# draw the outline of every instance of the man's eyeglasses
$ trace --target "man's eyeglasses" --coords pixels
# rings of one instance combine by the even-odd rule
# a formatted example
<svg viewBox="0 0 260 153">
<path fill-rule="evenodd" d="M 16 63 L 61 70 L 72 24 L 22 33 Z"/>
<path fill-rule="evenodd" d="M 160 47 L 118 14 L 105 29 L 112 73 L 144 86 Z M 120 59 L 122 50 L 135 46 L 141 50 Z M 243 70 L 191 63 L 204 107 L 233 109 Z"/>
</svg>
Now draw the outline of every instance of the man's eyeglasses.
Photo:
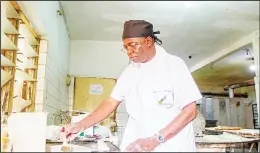
<svg viewBox="0 0 260 153">
<path fill-rule="evenodd" d="M 135 43 L 130 43 L 130 44 L 126 46 L 127 45 L 124 45 L 124 49 L 123 47 L 121 51 L 125 53 L 127 53 L 127 50 L 135 51 L 139 51 L 138 50 L 141 46 L 141 44 L 137 42 L 133 42 Z"/>
</svg>

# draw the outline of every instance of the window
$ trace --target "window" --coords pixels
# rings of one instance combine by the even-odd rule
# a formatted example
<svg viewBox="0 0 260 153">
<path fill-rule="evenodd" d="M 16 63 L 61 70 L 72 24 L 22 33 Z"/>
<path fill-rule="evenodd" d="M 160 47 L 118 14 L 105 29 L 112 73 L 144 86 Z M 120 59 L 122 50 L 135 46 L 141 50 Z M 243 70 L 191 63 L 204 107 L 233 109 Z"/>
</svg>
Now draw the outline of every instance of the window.
<svg viewBox="0 0 260 153">
<path fill-rule="evenodd" d="M 1 99 L 1 114 L 7 111 L 9 115 L 13 112 L 33 112 L 35 104 L 35 97 L 37 81 L 37 74 L 39 47 L 39 37 L 34 30 L 30 25 L 30 23 L 23 13 L 21 9 L 16 1 L 1 1 Z"/>
</svg>

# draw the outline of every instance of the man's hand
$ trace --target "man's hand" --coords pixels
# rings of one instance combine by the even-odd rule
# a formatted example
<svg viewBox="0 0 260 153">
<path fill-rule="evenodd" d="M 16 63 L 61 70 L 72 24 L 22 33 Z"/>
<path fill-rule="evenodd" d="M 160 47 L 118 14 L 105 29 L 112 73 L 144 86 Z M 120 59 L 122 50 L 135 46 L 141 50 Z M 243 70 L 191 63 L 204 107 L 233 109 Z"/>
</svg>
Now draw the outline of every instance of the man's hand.
<svg viewBox="0 0 260 153">
<path fill-rule="evenodd" d="M 85 130 L 84 125 L 80 122 L 76 122 L 78 123 L 71 124 L 65 127 L 65 132 L 67 140 L 68 138 L 69 140 L 71 136 L 80 133 L 78 132 L 83 132 L 81 131 Z"/>
<path fill-rule="evenodd" d="M 150 152 L 154 150 L 159 144 L 159 143 L 155 137 L 150 137 L 146 138 L 138 139 L 132 143 L 126 148 L 126 152 Z"/>
</svg>

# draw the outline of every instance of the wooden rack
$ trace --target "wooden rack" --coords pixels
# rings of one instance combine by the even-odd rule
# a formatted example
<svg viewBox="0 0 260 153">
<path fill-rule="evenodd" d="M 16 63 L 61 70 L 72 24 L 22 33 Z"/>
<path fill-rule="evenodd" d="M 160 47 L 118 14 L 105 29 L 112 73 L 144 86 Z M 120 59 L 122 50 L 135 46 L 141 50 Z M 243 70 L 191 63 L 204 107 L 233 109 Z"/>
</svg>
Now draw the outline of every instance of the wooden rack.
<svg viewBox="0 0 260 153">
<path fill-rule="evenodd" d="M 39 46 L 40 38 L 30 24 L 19 5 L 16 1 L 1 1 L 1 98 L 1 112 L 8 112 L 9 116 L 14 110 L 24 112 L 34 112 L 37 80 L 38 62 L 39 50 Z M 21 86 L 17 86 L 15 82 L 20 82 Z M 15 89 L 18 92 L 14 92 Z M 23 108 L 22 110 L 19 108 Z"/>
</svg>

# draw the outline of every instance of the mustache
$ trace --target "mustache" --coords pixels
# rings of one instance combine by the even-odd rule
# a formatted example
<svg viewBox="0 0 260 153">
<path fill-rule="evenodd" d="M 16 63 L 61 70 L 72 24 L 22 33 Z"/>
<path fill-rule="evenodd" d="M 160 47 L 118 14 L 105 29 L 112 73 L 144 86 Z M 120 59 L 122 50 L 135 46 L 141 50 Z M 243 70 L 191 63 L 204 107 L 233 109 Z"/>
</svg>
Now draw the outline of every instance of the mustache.
<svg viewBox="0 0 260 153">
<path fill-rule="evenodd" d="M 131 53 L 127 55 L 131 58 L 139 57 L 138 56 L 138 54 L 134 53 Z"/>
</svg>

